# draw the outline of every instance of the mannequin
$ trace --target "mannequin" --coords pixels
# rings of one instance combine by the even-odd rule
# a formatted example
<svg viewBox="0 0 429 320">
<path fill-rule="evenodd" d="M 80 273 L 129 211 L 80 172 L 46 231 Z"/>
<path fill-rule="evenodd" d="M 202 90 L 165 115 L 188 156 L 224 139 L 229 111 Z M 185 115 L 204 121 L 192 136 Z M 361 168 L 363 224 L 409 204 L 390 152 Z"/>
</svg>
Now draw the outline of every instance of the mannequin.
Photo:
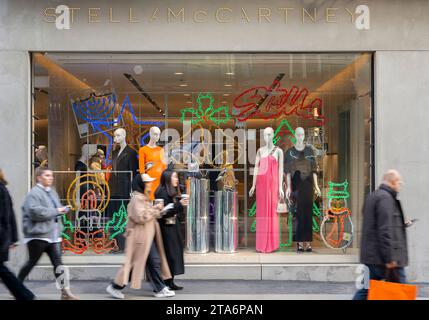
<svg viewBox="0 0 429 320">
<path fill-rule="evenodd" d="M 128 146 L 126 142 L 126 131 L 122 127 L 114 131 L 114 141 L 118 146 L 118 148 L 112 152 L 112 172 L 109 179 L 111 196 L 118 197 L 129 200 L 131 191 L 131 181 L 138 172 L 138 167 L 137 152 Z M 131 173 L 117 173 L 117 171 L 130 171 Z"/>
<path fill-rule="evenodd" d="M 43 145 L 40 145 L 40 146 L 36 148 L 35 153 L 36 159 L 35 163 L 36 167 L 40 166 L 44 166 L 47 167 L 48 165 L 48 156 L 47 147 Z"/>
<path fill-rule="evenodd" d="M 249 197 L 253 195 L 256 188 L 256 251 L 266 253 L 274 251 L 279 248 L 279 220 L 277 212 L 277 206 L 279 198 L 284 198 L 284 193 L 282 188 L 283 178 L 283 151 L 274 145 L 273 141 L 274 135 L 274 131 L 271 127 L 264 129 L 263 135 L 266 145 L 258 149 L 256 157 L 252 188 L 249 193 Z"/>
<path fill-rule="evenodd" d="M 155 179 L 152 183 L 152 187 L 150 195 L 150 199 L 154 201 L 154 194 L 160 183 L 161 174 L 167 168 L 166 161 L 163 148 L 157 145 L 160 138 L 161 130 L 157 127 L 151 127 L 149 132 L 150 136 L 150 140 L 148 144 L 144 146 L 139 149 L 139 169 L 140 173 L 146 173 Z"/>
<path fill-rule="evenodd" d="M 321 194 L 317 180 L 317 171 L 315 158 L 313 150 L 311 146 L 307 146 L 304 142 L 305 136 L 305 131 L 301 126 L 295 129 L 295 135 L 296 141 L 295 145 L 287 150 L 285 156 L 285 170 L 287 181 L 286 197 L 295 204 L 296 208 L 297 225 L 296 232 L 297 252 L 311 252 L 312 230 L 312 216 L 313 196 L 314 190 L 319 197 Z"/>
<path fill-rule="evenodd" d="M 127 145 L 126 140 L 126 132 L 122 127 L 114 131 L 114 141 L 117 147 L 112 153 L 112 171 L 109 178 L 110 196 L 110 201 L 107 210 L 108 218 L 112 218 L 115 212 L 118 212 L 122 204 L 127 205 L 129 201 L 131 192 L 131 181 L 138 172 L 138 165 L 137 152 Z M 123 253 L 125 242 L 123 235 L 121 233 L 117 238 L 119 249 L 116 253 Z"/>
<path fill-rule="evenodd" d="M 89 145 L 87 144 L 83 144 L 81 150 L 81 156 L 75 165 L 75 171 L 87 171 L 88 169 L 89 151 Z"/>
</svg>

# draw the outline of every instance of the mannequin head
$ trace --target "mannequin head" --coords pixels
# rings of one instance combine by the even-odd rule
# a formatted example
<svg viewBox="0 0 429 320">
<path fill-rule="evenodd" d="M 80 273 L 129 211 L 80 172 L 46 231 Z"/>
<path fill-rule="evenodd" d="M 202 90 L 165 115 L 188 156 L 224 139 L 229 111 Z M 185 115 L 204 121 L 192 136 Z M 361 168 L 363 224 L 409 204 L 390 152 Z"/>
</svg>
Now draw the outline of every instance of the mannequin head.
<svg viewBox="0 0 429 320">
<path fill-rule="evenodd" d="M 269 127 L 268 127 L 264 129 L 263 134 L 264 140 L 267 145 L 271 145 L 273 144 L 274 132 L 273 128 Z"/>
<path fill-rule="evenodd" d="M 82 144 L 81 152 L 82 158 L 87 159 L 88 159 L 89 155 L 89 146 L 88 144 L 84 144 L 83 146 Z"/>
<path fill-rule="evenodd" d="M 296 144 L 301 145 L 305 144 L 304 143 L 305 137 L 305 132 L 303 128 L 301 127 L 297 127 L 299 128 L 296 128 L 295 132 Z"/>
<path fill-rule="evenodd" d="M 42 162 L 48 159 L 47 148 L 46 146 L 42 145 L 41 145 L 36 149 L 35 154 L 37 159 L 41 162 Z"/>
<path fill-rule="evenodd" d="M 159 128 L 154 126 L 155 127 L 151 127 L 150 130 L 149 135 L 150 133 L 150 142 L 155 144 L 156 143 L 159 141 L 161 133 L 161 130 Z"/>
<path fill-rule="evenodd" d="M 114 131 L 114 142 L 118 144 L 122 145 L 126 143 L 126 133 L 125 129 L 121 128 L 120 128 Z"/>
</svg>

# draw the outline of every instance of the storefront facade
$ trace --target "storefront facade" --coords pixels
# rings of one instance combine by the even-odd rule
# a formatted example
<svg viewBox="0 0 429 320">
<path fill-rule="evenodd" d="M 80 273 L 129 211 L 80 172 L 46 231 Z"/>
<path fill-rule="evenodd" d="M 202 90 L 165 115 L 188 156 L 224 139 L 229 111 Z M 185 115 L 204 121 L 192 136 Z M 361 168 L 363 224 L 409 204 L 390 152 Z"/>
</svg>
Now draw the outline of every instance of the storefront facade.
<svg viewBox="0 0 429 320">
<path fill-rule="evenodd" d="M 186 1 L 182 4 L 147 2 L 62 3 L 41 1 L 31 8 L 19 2 L 2 1 L 1 80 L 2 96 L 1 147 L 5 152 L 1 166 L 7 175 L 17 210 L 31 184 L 33 170 L 45 159 L 56 173 L 56 187 L 64 201 L 76 208 L 64 221 L 69 228 L 64 232 L 66 263 L 74 267 L 76 278 L 103 278 L 100 274 L 109 275 L 121 261 L 120 245 L 127 197 L 115 195 L 108 178 L 114 148 L 113 133 L 118 128 L 126 129 L 128 146 L 137 152 L 148 142 L 150 126 L 161 128 L 160 144 L 166 152 L 167 164 L 179 172 L 184 191 L 190 171 L 201 175 L 206 184 L 206 206 L 193 208 L 181 221 L 189 278 L 208 278 L 351 280 L 358 261 L 362 203 L 367 193 L 379 184 L 382 172 L 394 167 L 404 175 L 405 185 L 401 195 L 407 215 L 420 221 L 409 233 L 410 278 L 419 281 L 429 281 L 424 228 L 428 221 L 424 213 L 425 204 L 424 183 L 429 174 L 423 162 L 429 154 L 423 129 L 426 121 L 424 88 L 428 83 L 429 48 L 423 8 L 429 7 L 424 1 L 380 1 L 271 1 L 263 6 L 252 1 L 215 3 Z M 295 142 L 297 128 L 304 128 L 306 144 L 312 146 L 317 183 L 322 196 L 313 198 L 311 220 L 314 253 L 301 255 L 295 253 L 295 218 L 290 212 L 278 216 L 278 251 L 258 254 L 255 195 L 251 193 L 257 148 L 264 146 L 264 128 L 273 128 L 275 143 L 286 155 Z M 229 168 L 237 181 L 233 197 L 236 201 L 231 229 L 216 228 L 217 216 L 224 213 L 216 199 L 216 191 L 221 190 L 217 177 Z M 90 200 L 81 195 L 80 176 L 76 164 L 84 153 L 93 157 L 99 148 L 106 157 L 98 172 L 93 172 L 94 208 L 88 208 Z M 228 235 L 228 249 L 218 243 Z M 325 221 L 323 216 L 340 212 L 336 217 Z M 22 260 L 17 253 L 12 264 L 20 265 Z M 190 168 L 188 157 L 197 167 Z M 46 159 L 41 150 L 46 147 Z"/>
</svg>

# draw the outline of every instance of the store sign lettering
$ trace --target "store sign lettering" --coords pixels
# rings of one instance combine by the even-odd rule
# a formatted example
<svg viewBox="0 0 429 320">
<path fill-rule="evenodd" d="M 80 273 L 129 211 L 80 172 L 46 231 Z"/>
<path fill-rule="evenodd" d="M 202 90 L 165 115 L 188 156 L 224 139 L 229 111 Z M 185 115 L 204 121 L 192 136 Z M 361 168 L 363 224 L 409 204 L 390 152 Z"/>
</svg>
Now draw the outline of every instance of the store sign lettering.
<svg viewBox="0 0 429 320">
<path fill-rule="evenodd" d="M 370 30 L 370 8 L 366 5 L 358 5 L 355 9 L 343 8 L 303 8 L 287 7 L 273 8 L 269 7 L 247 8 L 243 7 L 239 8 L 219 7 L 211 10 L 205 9 L 194 9 L 183 7 L 179 8 L 155 8 L 140 10 L 136 8 L 104 8 L 97 7 L 88 8 L 70 7 L 63 4 L 54 8 L 50 7 L 43 10 L 44 21 L 48 23 L 55 23 L 57 30 L 70 30 L 75 20 L 85 21 L 89 23 L 112 23 L 116 24 L 125 23 L 150 23 L 154 22 L 179 23 L 192 23 L 197 24 L 214 22 L 218 24 L 239 23 L 245 24 L 254 23 L 263 24 L 276 23 L 291 24 L 289 23 L 312 24 L 323 22 L 328 24 L 349 21 L 359 30 Z"/>
<path fill-rule="evenodd" d="M 323 101 L 309 92 L 307 88 L 300 88 L 294 85 L 289 89 L 282 88 L 280 81 L 275 81 L 271 87 L 260 86 L 254 87 L 244 91 L 233 100 L 233 107 L 238 110 L 237 120 L 244 121 L 254 118 L 261 119 L 274 119 L 283 116 L 289 116 L 294 115 L 306 119 L 311 119 L 315 121 L 317 125 L 323 125 L 325 122 L 325 117 L 322 115 Z"/>
</svg>

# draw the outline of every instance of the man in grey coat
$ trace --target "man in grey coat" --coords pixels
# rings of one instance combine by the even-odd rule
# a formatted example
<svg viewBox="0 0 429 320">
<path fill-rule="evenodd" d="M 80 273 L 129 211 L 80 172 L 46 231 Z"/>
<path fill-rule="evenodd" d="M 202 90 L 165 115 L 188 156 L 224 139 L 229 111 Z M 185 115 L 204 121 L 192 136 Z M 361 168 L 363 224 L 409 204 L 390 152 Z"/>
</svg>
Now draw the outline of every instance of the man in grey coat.
<svg viewBox="0 0 429 320">
<path fill-rule="evenodd" d="M 47 168 L 43 167 L 38 167 L 35 171 L 35 175 L 37 183 L 30 191 L 25 198 L 22 208 L 22 217 L 24 237 L 24 242 L 28 246 L 29 258 L 27 262 L 21 269 L 19 273 L 18 278 L 23 282 L 32 269 L 37 263 L 43 253 L 47 254 L 54 268 L 54 273 L 60 284 L 63 280 L 68 281 L 68 279 L 64 279 L 64 268 L 61 257 L 61 244 L 62 240 L 61 235 L 62 226 L 61 221 L 62 215 L 67 212 L 70 208 L 62 206 L 58 195 L 52 187 L 54 179 L 53 172 Z M 63 300 L 77 300 L 78 298 L 71 293 L 66 282 L 65 285 L 61 285 L 61 298 Z"/>
<path fill-rule="evenodd" d="M 396 198 L 399 192 L 402 184 L 402 179 L 399 173 L 395 170 L 389 170 L 384 174 L 382 183 L 379 188 L 369 195 L 366 199 L 363 210 L 363 219 L 362 234 L 360 254 L 360 262 L 366 265 L 369 274 L 369 278 L 373 280 L 382 280 L 388 278 L 389 281 L 406 283 L 405 268 L 408 264 L 408 256 L 406 227 L 411 225 L 411 221 L 405 219 L 400 201 Z M 367 297 L 368 290 L 364 288 L 356 292 L 353 300 L 365 300 Z"/>
</svg>

